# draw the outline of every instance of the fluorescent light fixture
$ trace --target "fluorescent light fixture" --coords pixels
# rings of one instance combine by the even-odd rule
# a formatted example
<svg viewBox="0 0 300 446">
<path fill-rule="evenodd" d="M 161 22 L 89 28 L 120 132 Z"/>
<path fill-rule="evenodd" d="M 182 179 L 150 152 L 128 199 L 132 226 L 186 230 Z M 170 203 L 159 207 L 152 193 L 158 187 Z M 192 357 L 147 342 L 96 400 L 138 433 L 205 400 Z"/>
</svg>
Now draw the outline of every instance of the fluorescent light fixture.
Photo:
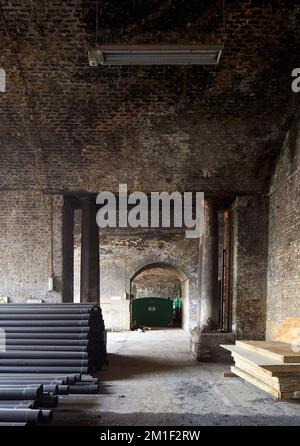
<svg viewBox="0 0 300 446">
<path fill-rule="evenodd" d="M 219 61 L 223 47 L 219 45 L 204 46 L 204 45 L 193 44 L 191 45 L 103 45 L 98 48 L 92 49 L 88 51 L 89 64 L 94 67 L 100 65 L 189 65 L 216 65 Z"/>
</svg>

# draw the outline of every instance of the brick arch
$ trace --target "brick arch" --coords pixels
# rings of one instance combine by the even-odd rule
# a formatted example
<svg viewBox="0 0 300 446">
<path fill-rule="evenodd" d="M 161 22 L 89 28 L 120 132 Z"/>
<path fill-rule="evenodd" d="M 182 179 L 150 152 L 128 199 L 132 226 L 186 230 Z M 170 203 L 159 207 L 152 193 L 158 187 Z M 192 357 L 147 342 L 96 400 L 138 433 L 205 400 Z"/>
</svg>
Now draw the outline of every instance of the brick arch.
<svg viewBox="0 0 300 446">
<path fill-rule="evenodd" d="M 188 279 L 189 278 L 178 266 L 174 265 L 171 263 L 163 261 L 151 261 L 153 262 L 148 262 L 139 267 L 131 274 L 130 279 L 131 282 L 140 274 L 145 271 L 149 269 L 158 268 L 164 269 L 175 272 L 180 281 L 182 282 Z"/>
<path fill-rule="evenodd" d="M 170 262 L 153 260 L 143 264 L 135 268 L 129 275 L 129 294 L 131 297 L 131 288 L 133 280 L 140 274 L 147 270 L 155 268 L 159 268 L 168 270 L 174 272 L 177 276 L 181 283 L 183 302 L 182 329 L 189 330 L 189 277 L 182 269 Z"/>
</svg>

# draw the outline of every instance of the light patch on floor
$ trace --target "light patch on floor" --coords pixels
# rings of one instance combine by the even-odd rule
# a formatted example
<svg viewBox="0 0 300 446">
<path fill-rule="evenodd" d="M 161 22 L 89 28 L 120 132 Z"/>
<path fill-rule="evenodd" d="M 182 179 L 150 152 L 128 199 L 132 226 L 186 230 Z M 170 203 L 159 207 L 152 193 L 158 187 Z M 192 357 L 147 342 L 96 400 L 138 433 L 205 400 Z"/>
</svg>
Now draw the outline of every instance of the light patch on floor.
<svg viewBox="0 0 300 446">
<path fill-rule="evenodd" d="M 229 370 L 229 365 L 194 362 L 189 353 L 189 335 L 185 331 L 177 329 L 147 331 L 143 333 L 137 332 L 108 333 L 109 364 L 100 375 L 101 383 L 100 395 L 82 396 L 70 396 L 62 401 L 55 417 L 55 424 L 79 425 L 241 425 L 300 425 L 300 402 L 276 401 L 273 397 L 238 378 L 224 378 L 223 374 L 225 370 Z"/>
</svg>

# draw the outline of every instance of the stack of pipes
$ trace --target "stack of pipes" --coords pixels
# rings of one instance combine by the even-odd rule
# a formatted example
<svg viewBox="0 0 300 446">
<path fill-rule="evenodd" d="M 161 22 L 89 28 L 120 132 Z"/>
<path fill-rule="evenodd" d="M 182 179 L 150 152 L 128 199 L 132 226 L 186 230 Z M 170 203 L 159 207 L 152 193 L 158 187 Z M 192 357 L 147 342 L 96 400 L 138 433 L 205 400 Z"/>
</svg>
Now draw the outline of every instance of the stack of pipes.
<svg viewBox="0 0 300 446">
<path fill-rule="evenodd" d="M 43 409 L 55 408 L 58 403 L 58 395 L 61 399 L 63 395 L 97 393 L 99 389 L 98 379 L 88 374 L 100 371 L 106 359 L 106 341 L 105 330 L 101 310 L 99 306 L 91 304 L 5 304 L 0 306 L 0 327 L 5 335 L 5 348 L 0 348 L 0 424 L 34 424 L 50 422 L 52 418 L 52 412 Z"/>
</svg>

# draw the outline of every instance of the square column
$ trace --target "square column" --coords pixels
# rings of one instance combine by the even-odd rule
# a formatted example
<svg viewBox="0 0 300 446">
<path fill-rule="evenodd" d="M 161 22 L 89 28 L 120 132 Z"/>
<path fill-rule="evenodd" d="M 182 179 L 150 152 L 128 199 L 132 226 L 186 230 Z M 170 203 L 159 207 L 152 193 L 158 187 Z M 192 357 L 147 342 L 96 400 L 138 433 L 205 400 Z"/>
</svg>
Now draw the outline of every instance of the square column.
<svg viewBox="0 0 300 446">
<path fill-rule="evenodd" d="M 221 344 L 234 343 L 234 335 L 231 333 L 223 333 L 220 329 L 220 298 L 218 286 L 218 258 L 219 254 L 218 235 L 219 231 L 218 222 L 218 204 L 216 200 L 211 198 L 205 198 L 204 233 L 202 237 L 202 241 L 200 261 L 200 294 L 198 324 L 197 328 L 191 331 L 190 351 L 193 357 L 199 361 L 218 361 L 225 362 L 230 361 L 230 354 L 219 346 Z"/>
<path fill-rule="evenodd" d="M 100 283 L 99 270 L 99 228 L 96 221 L 97 208 L 95 198 L 86 197 L 81 198 L 82 210 L 82 226 L 81 249 L 81 282 L 80 286 L 81 292 L 81 302 L 99 302 L 99 287 Z"/>
<path fill-rule="evenodd" d="M 218 209 L 217 205 L 213 199 L 205 199 L 205 220 L 204 232 L 202 240 L 202 260 L 201 283 L 200 314 L 199 328 L 201 332 L 214 331 L 219 329 L 219 313 L 220 307 L 218 287 Z"/>
</svg>

